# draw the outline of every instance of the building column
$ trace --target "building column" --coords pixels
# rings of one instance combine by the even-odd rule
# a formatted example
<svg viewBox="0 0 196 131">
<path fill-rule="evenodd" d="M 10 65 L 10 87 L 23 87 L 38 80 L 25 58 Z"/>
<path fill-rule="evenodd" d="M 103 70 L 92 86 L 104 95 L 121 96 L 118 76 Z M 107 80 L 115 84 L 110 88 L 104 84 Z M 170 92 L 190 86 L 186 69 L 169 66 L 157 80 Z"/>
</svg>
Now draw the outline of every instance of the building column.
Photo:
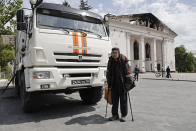
<svg viewBox="0 0 196 131">
<path fill-rule="evenodd" d="M 152 46 L 151 50 L 153 51 L 151 51 L 152 63 L 152 71 L 157 71 L 157 62 L 156 49 L 156 40 L 155 37 L 152 41 L 151 48 Z"/>
<path fill-rule="evenodd" d="M 131 71 L 135 70 L 134 69 L 134 60 L 133 62 L 134 59 L 133 54 L 134 56 L 133 51 L 133 45 L 132 40 L 131 42 L 132 37 L 130 33 L 127 33 L 127 47 L 126 45 L 127 49 L 127 57 L 129 61 L 128 63 L 129 63 Z"/>
<path fill-rule="evenodd" d="M 129 51 L 130 49 L 130 54 L 131 58 L 130 56 L 132 70 L 134 70 L 135 66 L 134 68 L 134 46 L 133 41 L 134 43 L 133 39 L 134 40 L 133 36 L 134 37 L 133 35 L 132 38 L 130 40 L 130 46 Z"/>
<path fill-rule="evenodd" d="M 131 40 L 130 34 L 127 33 L 126 42 L 127 40 L 127 44 L 126 48 L 127 46 L 126 52 L 127 50 L 127 56 L 128 60 L 131 60 L 131 56 L 130 45 L 131 47 L 130 42 L 130 38 Z M 130 61 L 129 64 L 131 64 Z"/>
<path fill-rule="evenodd" d="M 140 61 L 139 67 L 141 72 L 146 72 L 145 67 L 145 49 L 144 40 L 144 36 L 142 36 L 140 37 L 139 50 L 139 63 Z"/>
<path fill-rule="evenodd" d="M 131 60 L 129 64 L 130 64 L 131 68 L 131 71 L 134 71 L 135 66 L 134 61 L 134 48 L 133 44 L 134 40 L 133 42 L 134 38 L 134 37 L 132 34 L 130 37 L 130 45 L 129 49 L 130 53 L 130 60 Z"/>
<path fill-rule="evenodd" d="M 167 40 L 164 40 L 162 44 L 162 65 L 164 72 L 166 69 L 167 64 L 166 61 L 166 54 L 167 56 L 166 52 L 166 48 Z"/>
</svg>

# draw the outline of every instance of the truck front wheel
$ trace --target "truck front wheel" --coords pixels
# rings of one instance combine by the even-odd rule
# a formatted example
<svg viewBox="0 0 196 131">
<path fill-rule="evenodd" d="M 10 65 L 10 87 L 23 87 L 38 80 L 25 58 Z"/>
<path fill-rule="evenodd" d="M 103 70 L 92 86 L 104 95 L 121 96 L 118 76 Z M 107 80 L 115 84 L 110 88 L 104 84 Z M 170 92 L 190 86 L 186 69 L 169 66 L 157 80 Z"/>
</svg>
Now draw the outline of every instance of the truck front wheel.
<svg viewBox="0 0 196 131">
<path fill-rule="evenodd" d="M 91 87 L 93 88 L 89 88 L 81 90 L 79 92 L 81 99 L 87 104 L 95 104 L 101 100 L 103 94 L 103 90 L 102 87 Z"/>
<path fill-rule="evenodd" d="M 25 113 L 29 113 L 34 111 L 38 109 L 37 108 L 35 105 L 35 94 L 30 92 L 26 92 L 25 78 L 24 73 L 22 70 L 20 73 L 20 83 L 21 81 L 20 86 L 20 99 L 21 97 L 22 108 Z"/>
</svg>

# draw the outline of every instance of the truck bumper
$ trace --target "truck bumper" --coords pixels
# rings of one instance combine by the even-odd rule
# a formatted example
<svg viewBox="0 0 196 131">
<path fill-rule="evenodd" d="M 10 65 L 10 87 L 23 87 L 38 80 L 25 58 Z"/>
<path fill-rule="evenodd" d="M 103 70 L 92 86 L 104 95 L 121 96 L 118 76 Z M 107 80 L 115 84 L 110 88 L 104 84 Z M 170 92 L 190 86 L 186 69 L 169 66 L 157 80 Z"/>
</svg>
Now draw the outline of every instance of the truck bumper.
<svg viewBox="0 0 196 131">
<path fill-rule="evenodd" d="M 58 68 L 38 67 L 40 68 L 34 67 L 36 68 L 26 68 L 25 71 L 25 77 L 26 91 L 29 92 L 39 91 L 50 90 L 60 90 L 68 88 L 83 87 L 92 86 L 90 87 L 103 86 L 106 82 L 106 67 L 92 68 L 68 68 Z M 41 72 L 44 71 L 49 71 L 50 73 L 50 78 L 48 79 L 34 79 L 33 76 L 34 72 Z M 83 81 L 87 80 L 89 82 L 85 83 L 74 83 L 73 80 L 79 80 L 79 81 L 83 80 Z M 82 74 L 87 74 L 84 76 L 80 75 Z"/>
</svg>

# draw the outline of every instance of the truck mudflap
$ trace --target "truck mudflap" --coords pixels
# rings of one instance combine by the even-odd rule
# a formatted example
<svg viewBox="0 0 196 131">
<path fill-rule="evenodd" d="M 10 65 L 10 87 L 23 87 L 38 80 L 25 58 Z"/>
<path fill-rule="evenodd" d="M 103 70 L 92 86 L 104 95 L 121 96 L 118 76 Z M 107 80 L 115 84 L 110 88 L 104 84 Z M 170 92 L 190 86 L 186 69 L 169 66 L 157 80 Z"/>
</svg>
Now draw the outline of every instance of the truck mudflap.
<svg viewBox="0 0 196 131">
<path fill-rule="evenodd" d="M 77 87 L 85 87 L 92 86 L 90 87 L 104 86 L 104 85 L 106 82 L 106 67 L 90 68 L 55 68 L 41 67 L 39 68 L 26 68 L 25 71 L 25 75 L 26 91 L 29 92 L 39 91 L 50 90 L 58 90 Z"/>
</svg>

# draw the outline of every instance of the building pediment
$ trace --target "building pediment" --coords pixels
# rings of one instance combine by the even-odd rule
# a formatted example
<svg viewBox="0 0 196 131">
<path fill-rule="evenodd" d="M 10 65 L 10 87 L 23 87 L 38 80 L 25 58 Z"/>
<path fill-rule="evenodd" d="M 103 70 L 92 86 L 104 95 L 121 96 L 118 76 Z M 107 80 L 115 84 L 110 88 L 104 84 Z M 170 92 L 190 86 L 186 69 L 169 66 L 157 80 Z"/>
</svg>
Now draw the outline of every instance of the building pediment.
<svg viewBox="0 0 196 131">
<path fill-rule="evenodd" d="M 132 25 L 141 26 L 154 29 L 155 30 L 167 33 L 167 34 L 171 34 L 175 37 L 178 35 L 171 29 L 155 16 L 151 13 L 144 13 L 142 14 L 138 14 L 122 15 L 117 16 L 115 15 L 109 14 L 105 15 L 109 18 L 109 22 L 111 20 L 120 22 L 124 23 L 122 22 L 128 23 Z"/>
</svg>

